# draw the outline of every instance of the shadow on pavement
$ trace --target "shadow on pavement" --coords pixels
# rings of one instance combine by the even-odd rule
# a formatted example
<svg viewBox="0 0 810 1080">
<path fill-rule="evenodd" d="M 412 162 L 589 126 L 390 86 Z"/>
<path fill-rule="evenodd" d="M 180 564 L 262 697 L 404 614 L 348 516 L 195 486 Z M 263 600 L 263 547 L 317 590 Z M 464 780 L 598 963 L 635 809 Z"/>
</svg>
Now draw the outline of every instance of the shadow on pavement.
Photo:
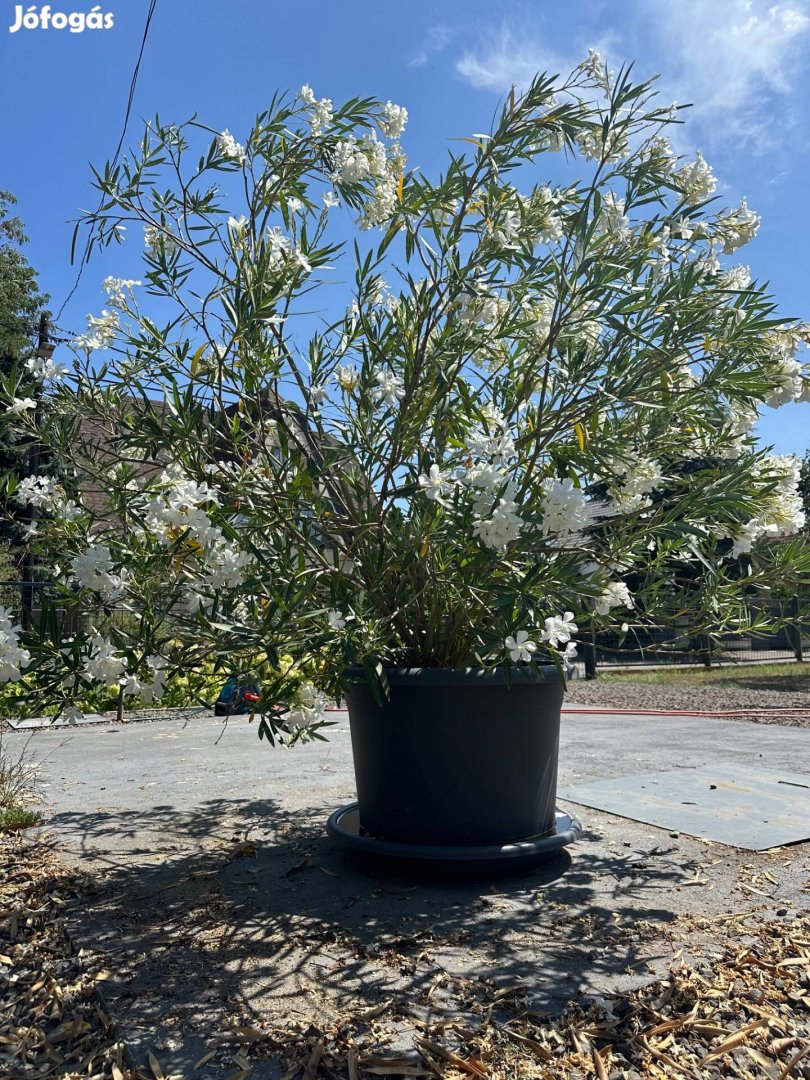
<svg viewBox="0 0 810 1080">
<path fill-rule="evenodd" d="M 81 855 L 88 890 L 83 906 L 70 912 L 75 936 L 109 969 L 103 987 L 129 1041 L 142 1050 L 154 1049 L 163 1067 L 184 1075 L 194 1054 L 205 1054 L 208 1036 L 246 1025 L 279 1032 L 316 1023 L 320 1030 L 351 1024 L 357 1038 L 370 1038 L 387 1052 L 412 1049 L 415 1023 L 440 1019 L 473 1022 L 488 1002 L 521 993 L 535 1011 L 555 1011 L 577 997 L 627 989 L 649 977 L 648 962 L 660 967 L 673 953 L 666 926 L 673 920 L 671 888 L 695 874 L 695 867 L 665 847 L 624 855 L 607 854 L 603 840 L 586 836 L 570 856 L 563 852 L 532 873 L 490 881 L 411 880 L 383 875 L 348 861 L 330 843 L 323 825 L 332 807 L 291 813 L 269 800 L 211 799 L 191 813 L 162 804 L 144 812 L 124 810 L 56 814 L 49 823 L 60 844 Z M 253 1070 L 252 1077 L 277 1075 L 268 1062 L 266 1072 Z"/>
</svg>

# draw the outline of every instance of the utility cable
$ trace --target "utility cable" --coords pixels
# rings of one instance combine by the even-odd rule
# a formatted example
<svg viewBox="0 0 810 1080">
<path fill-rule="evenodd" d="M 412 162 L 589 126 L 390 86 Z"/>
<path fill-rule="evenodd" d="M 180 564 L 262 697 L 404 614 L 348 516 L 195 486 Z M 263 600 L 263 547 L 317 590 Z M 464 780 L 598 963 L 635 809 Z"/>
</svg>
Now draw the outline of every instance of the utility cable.
<svg viewBox="0 0 810 1080">
<path fill-rule="evenodd" d="M 150 0 L 140 47 L 131 82 L 124 120 L 119 141 L 112 160 L 112 168 L 116 165 L 123 146 L 131 114 L 137 82 L 153 16 L 156 8 L 157 0 Z M 91 228 L 79 266 L 78 272 L 74 283 L 68 295 L 56 315 L 56 321 L 60 318 L 66 306 L 75 294 L 77 290 L 90 254 L 93 237 L 93 229 Z M 103 198 L 98 209 L 103 205 Z"/>
</svg>

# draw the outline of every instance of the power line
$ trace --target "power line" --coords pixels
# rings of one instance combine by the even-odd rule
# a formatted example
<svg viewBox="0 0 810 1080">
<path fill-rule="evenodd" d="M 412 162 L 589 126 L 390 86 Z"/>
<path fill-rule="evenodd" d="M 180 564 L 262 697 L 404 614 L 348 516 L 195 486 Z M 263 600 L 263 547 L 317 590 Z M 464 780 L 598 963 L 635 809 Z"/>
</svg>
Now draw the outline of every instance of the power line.
<svg viewBox="0 0 810 1080">
<path fill-rule="evenodd" d="M 138 55 L 133 72 L 121 134 L 112 161 L 112 168 L 116 166 L 125 139 L 132 108 L 138 77 L 153 16 L 155 11 L 157 0 L 150 0 Z M 81 280 L 84 268 L 87 264 L 93 238 L 93 229 L 91 228 L 80 263 L 76 279 L 68 295 L 56 315 L 56 320 L 60 318 L 66 306 L 75 294 Z M 98 209 L 103 205 L 103 198 Z"/>
</svg>

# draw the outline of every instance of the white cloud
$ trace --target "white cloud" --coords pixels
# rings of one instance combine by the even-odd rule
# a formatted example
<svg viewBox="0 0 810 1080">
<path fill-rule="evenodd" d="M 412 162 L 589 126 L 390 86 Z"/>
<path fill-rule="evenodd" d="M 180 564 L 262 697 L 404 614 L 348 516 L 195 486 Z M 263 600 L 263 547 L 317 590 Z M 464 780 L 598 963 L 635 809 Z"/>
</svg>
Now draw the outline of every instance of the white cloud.
<svg viewBox="0 0 810 1080">
<path fill-rule="evenodd" d="M 623 17 L 610 16 L 609 30 L 599 41 L 599 21 L 590 22 L 591 40 L 553 39 L 538 34 L 538 20 L 523 17 L 502 23 L 499 30 L 490 30 L 456 60 L 455 71 L 476 88 L 504 93 L 513 85 L 525 88 L 538 71 L 568 73 L 592 46 L 605 55 L 612 69 L 636 59 L 635 76 L 642 79 L 660 71 L 659 90 L 666 99 L 696 103 L 686 115 L 689 140 L 727 141 L 762 151 L 775 144 L 796 121 L 796 79 L 807 64 L 807 46 L 810 41 L 810 7 L 807 0 L 790 0 L 775 4 L 770 0 L 636 0 L 624 8 Z"/>
<path fill-rule="evenodd" d="M 562 60 L 545 45 L 540 43 L 529 34 L 512 29 L 504 22 L 498 35 L 488 35 L 487 44 L 478 49 L 465 52 L 456 62 L 456 71 L 475 87 L 502 93 L 508 91 L 513 85 L 520 89 L 527 87 L 538 72 L 560 73 L 569 69 L 572 65 Z"/>
<path fill-rule="evenodd" d="M 433 57 L 444 51 L 454 37 L 454 32 L 448 27 L 441 25 L 436 25 L 429 28 L 419 49 L 409 58 L 408 67 L 422 67 Z"/>
<path fill-rule="evenodd" d="M 644 0 L 638 12 L 647 17 L 656 65 L 663 72 L 663 85 L 681 100 L 696 103 L 690 121 L 700 128 L 724 122 L 726 135 L 763 148 L 794 120 L 790 102 L 810 34 L 810 13 L 804 3 L 771 4 L 769 0 L 723 0 L 714 3 L 703 0 L 679 0 L 671 5 Z"/>
</svg>

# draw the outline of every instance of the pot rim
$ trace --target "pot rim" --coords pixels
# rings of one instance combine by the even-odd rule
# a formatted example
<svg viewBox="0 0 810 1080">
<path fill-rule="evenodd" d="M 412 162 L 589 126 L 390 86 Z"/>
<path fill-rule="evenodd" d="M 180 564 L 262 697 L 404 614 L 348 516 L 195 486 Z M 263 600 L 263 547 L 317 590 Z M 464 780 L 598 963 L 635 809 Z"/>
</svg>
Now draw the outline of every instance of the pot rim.
<svg viewBox="0 0 810 1080">
<path fill-rule="evenodd" d="M 398 685 L 420 685 L 433 686 L 456 685 L 487 685 L 508 687 L 512 685 L 528 685 L 548 683 L 560 683 L 562 679 L 559 670 L 553 663 L 530 667 L 514 666 L 509 669 L 502 667 L 492 669 L 482 668 L 404 668 L 382 667 L 389 682 Z M 365 668 L 352 667 L 345 669 L 344 675 L 354 682 L 368 682 L 368 677 Z"/>
</svg>

